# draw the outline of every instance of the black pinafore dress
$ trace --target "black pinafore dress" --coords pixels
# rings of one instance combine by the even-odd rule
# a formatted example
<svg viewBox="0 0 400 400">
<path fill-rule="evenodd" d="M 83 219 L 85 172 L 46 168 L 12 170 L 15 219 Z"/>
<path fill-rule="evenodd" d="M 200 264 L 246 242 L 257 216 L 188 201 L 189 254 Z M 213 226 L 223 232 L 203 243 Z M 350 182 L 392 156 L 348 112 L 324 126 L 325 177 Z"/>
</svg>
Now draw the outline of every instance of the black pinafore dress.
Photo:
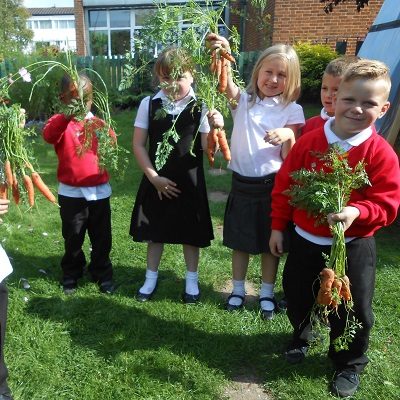
<svg viewBox="0 0 400 400">
<path fill-rule="evenodd" d="M 160 200 L 156 189 L 144 175 L 140 184 L 132 214 L 130 230 L 130 234 L 134 241 L 177 244 L 185 244 L 200 247 L 206 247 L 210 245 L 210 241 L 214 238 L 208 201 L 203 166 L 203 152 L 201 144 L 201 132 L 196 133 L 200 124 L 201 111 L 193 98 L 179 116 L 168 114 L 163 118 L 155 118 L 157 111 L 163 107 L 161 99 L 150 99 L 149 122 L 148 134 L 149 144 L 148 150 L 150 159 L 154 167 L 158 142 L 163 141 L 163 134 L 173 126 L 173 117 L 177 118 L 175 126 L 180 138 L 176 144 L 173 140 L 169 141 L 174 147 L 162 169 L 158 172 L 160 176 L 164 176 L 175 182 L 181 191 L 178 197 L 169 199 L 164 197 Z M 194 140 L 192 155 L 190 152 Z"/>
</svg>

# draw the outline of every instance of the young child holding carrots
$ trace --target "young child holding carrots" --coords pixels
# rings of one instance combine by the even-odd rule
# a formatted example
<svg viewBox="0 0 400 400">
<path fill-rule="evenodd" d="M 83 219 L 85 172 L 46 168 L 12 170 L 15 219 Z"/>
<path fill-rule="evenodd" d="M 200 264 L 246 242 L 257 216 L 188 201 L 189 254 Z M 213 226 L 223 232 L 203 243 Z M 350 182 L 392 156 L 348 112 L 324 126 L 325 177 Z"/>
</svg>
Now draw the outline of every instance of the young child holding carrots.
<svg viewBox="0 0 400 400">
<path fill-rule="evenodd" d="M 279 258 L 269 252 L 268 242 L 270 234 L 270 212 L 271 192 L 276 174 L 295 141 L 295 136 L 304 122 L 303 108 L 295 102 L 300 93 L 300 68 L 297 54 L 291 46 L 278 44 L 266 49 L 260 56 L 253 70 L 250 83 L 245 91 L 241 91 L 234 82 L 228 67 L 228 76 L 225 94 L 230 101 L 233 119 L 233 130 L 231 140 L 231 160 L 228 167 L 233 171 L 232 186 L 226 206 L 224 221 L 223 240 L 224 245 L 232 249 L 232 260 L 233 290 L 226 303 L 226 310 L 232 311 L 243 307 L 245 299 L 245 280 L 250 255 L 261 254 L 261 263 L 262 281 L 259 300 L 262 318 L 269 320 L 273 318 L 276 308 L 274 290 Z M 229 43 L 224 37 L 210 33 L 207 38 L 210 49 L 230 52 Z"/>
<path fill-rule="evenodd" d="M 319 115 L 307 119 L 301 130 L 301 135 L 302 135 L 312 130 L 323 126 L 328 119 L 334 116 L 334 99 L 343 75 L 347 67 L 352 63 L 360 59 L 358 56 L 341 56 L 330 61 L 325 68 L 322 78 L 320 94 L 321 102 L 323 106 Z"/>
<path fill-rule="evenodd" d="M 13 398 L 7 383 L 8 372 L 5 364 L 4 355 L 4 346 L 6 326 L 7 316 L 8 290 L 4 280 L 12 271 L 12 267 L 8 257 L 1 245 L 0 246 L 0 400 L 12 400 Z M 0 199 L 0 215 L 5 214 L 8 210 L 9 200 L 5 199 Z"/>
<path fill-rule="evenodd" d="M 78 95 L 78 84 L 83 92 L 88 114 L 83 121 L 64 114 L 56 114 L 47 121 L 43 131 L 43 137 L 48 143 L 53 144 L 58 158 L 58 165 L 57 176 L 59 181 L 58 196 L 65 250 L 61 263 L 63 273 L 62 280 L 63 289 L 66 294 L 71 294 L 76 290 L 78 279 L 82 277 L 86 261 L 82 247 L 87 231 L 89 236 L 91 244 L 90 262 L 88 266 L 88 271 L 92 280 L 98 284 L 101 292 L 109 294 L 114 292 L 112 263 L 109 256 L 112 244 L 110 199 L 111 191 L 108 172 L 99 167 L 97 149 L 98 145 L 97 136 L 93 134 L 89 148 L 84 146 L 88 128 L 103 127 L 104 122 L 90 112 L 92 101 L 92 83 L 86 75 L 79 75 L 79 82 L 74 82 L 68 74 L 62 78 L 60 99 L 68 106 Z M 109 134 L 114 137 L 114 133 L 111 129 Z"/>
<path fill-rule="evenodd" d="M 133 151 L 137 161 L 144 174 L 136 198 L 131 220 L 130 233 L 134 241 L 147 243 L 147 267 L 144 283 L 137 292 L 137 299 L 143 302 L 151 299 L 157 284 L 159 266 L 165 243 L 182 244 L 187 271 L 185 287 L 182 298 L 185 303 L 197 303 L 200 297 L 198 282 L 199 249 L 209 246 L 213 236 L 213 232 L 207 196 L 203 165 L 203 152 L 206 148 L 207 134 L 210 129 L 206 112 L 198 103 L 192 87 L 193 79 L 193 64 L 189 56 L 183 49 L 173 47 L 165 49 L 159 56 L 154 67 L 154 73 L 158 80 L 161 88 L 159 92 L 142 100 L 137 113 L 133 138 Z M 157 169 L 157 145 L 163 142 L 172 129 L 175 133 L 177 139 L 169 140 L 172 150 L 161 168 Z M 214 127 L 223 127 L 223 117 L 218 111 L 212 110 L 208 115 Z M 149 142 L 148 150 L 145 146 Z"/>
<path fill-rule="evenodd" d="M 301 337 L 302 330 L 310 323 L 310 313 L 316 301 L 315 294 L 318 290 L 318 276 L 325 267 L 326 261 L 324 254 L 329 254 L 332 241 L 330 226 L 339 223 L 343 224 L 346 238 L 347 274 L 351 284 L 352 299 L 354 304 L 352 311 L 346 310 L 343 303 L 338 305 L 337 312 L 329 313 L 330 333 L 330 345 L 328 355 L 333 362 L 335 370 L 331 391 L 337 396 L 344 397 L 354 395 L 359 385 L 359 376 L 368 362 L 366 354 L 370 332 L 373 324 L 372 301 L 375 283 L 376 256 L 374 233 L 382 227 L 390 224 L 395 220 L 400 200 L 400 172 L 397 156 L 385 139 L 376 133 L 374 122 L 385 114 L 389 107 L 388 96 L 391 86 L 388 68 L 382 62 L 371 60 L 361 60 L 348 66 L 335 97 L 335 116 L 323 126 L 299 138 L 277 174 L 272 195 L 272 231 L 270 241 L 271 252 L 277 256 L 282 255 L 283 232 L 287 224 L 292 220 L 296 226 L 290 241 L 289 251 L 283 274 L 283 285 L 287 301 L 287 314 L 293 329 L 293 338 L 284 355 L 289 363 L 296 363 L 303 360 L 310 344 Z M 300 169 L 325 170 L 325 165 L 317 156 L 326 152 L 332 144 L 340 145 L 350 167 L 354 168 L 359 161 L 363 162 L 370 184 L 352 192 L 348 204 L 338 212 L 327 215 L 326 224 L 315 224 L 315 219 L 306 210 L 291 206 L 286 190 L 293 184 L 291 173 Z M 348 346 L 347 350 L 335 351 L 334 340 L 343 334 L 347 318 L 354 318 L 361 324 Z"/>
</svg>

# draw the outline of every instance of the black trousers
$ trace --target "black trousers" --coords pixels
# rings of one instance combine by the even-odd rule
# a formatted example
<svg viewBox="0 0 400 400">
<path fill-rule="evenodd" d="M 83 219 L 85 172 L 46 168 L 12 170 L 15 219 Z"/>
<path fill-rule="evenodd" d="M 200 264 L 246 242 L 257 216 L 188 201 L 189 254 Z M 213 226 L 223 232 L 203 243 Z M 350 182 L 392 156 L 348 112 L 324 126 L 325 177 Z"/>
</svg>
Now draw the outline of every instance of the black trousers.
<svg viewBox="0 0 400 400">
<path fill-rule="evenodd" d="M 59 195 L 60 212 L 62 223 L 62 234 L 64 239 L 65 253 L 61 261 L 64 280 L 70 278 L 77 280 L 83 275 L 83 270 L 86 264 L 86 259 L 82 247 L 85 237 L 87 231 L 91 244 L 90 262 L 88 266 L 88 271 L 93 281 L 101 283 L 112 279 L 112 264 L 109 256 L 111 251 L 112 244 L 111 227 L 111 211 L 109 198 L 92 201 L 88 201 L 83 198 L 73 198 Z"/>
<path fill-rule="evenodd" d="M 331 329 L 330 334 L 330 345 L 328 355 L 331 359 L 336 370 L 350 369 L 359 374 L 364 369 L 369 360 L 365 353 L 368 348 L 370 332 L 374 321 L 372 309 L 372 302 L 375 284 L 376 260 L 376 250 L 374 237 L 357 238 L 346 244 L 348 268 L 347 273 L 351 283 L 351 290 L 354 303 L 353 311 L 348 317 L 354 316 L 362 325 L 349 345 L 349 349 L 336 352 L 333 347 L 332 342 L 343 333 L 346 320 L 346 312 L 343 306 L 339 306 L 337 315 L 331 312 L 329 319 Z M 287 300 L 287 315 L 294 329 L 293 340 L 294 345 L 303 345 L 304 341 L 300 339 L 301 332 L 309 322 L 310 312 L 314 303 L 319 284 L 318 276 L 320 271 L 326 266 L 322 253 L 330 254 L 330 246 L 317 245 L 303 238 L 293 231 L 291 239 L 289 252 L 283 273 L 283 287 Z"/>
<path fill-rule="evenodd" d="M 9 389 L 7 383 L 8 372 L 5 364 L 4 357 L 4 346 L 6 326 L 7 315 L 8 295 L 8 291 L 6 286 L 4 283 L 0 283 L 0 395 L 9 392 Z"/>
</svg>

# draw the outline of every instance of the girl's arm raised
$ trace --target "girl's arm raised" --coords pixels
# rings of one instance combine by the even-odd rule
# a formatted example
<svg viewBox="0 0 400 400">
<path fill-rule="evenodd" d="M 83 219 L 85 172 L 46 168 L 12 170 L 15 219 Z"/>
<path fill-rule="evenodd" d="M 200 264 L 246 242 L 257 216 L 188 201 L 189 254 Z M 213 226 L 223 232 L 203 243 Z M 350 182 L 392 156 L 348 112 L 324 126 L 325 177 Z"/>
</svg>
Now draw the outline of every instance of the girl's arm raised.
<svg viewBox="0 0 400 400">
<path fill-rule="evenodd" d="M 233 109 L 236 108 L 236 104 L 239 100 L 240 96 L 240 90 L 233 80 L 230 66 L 229 62 L 226 68 L 227 68 L 227 84 L 226 91 L 224 92 L 226 96 L 230 102 Z M 230 54 L 230 46 L 228 40 L 222 36 L 218 35 L 214 33 L 210 33 L 207 37 L 208 45 L 211 51 L 224 51 Z"/>
</svg>

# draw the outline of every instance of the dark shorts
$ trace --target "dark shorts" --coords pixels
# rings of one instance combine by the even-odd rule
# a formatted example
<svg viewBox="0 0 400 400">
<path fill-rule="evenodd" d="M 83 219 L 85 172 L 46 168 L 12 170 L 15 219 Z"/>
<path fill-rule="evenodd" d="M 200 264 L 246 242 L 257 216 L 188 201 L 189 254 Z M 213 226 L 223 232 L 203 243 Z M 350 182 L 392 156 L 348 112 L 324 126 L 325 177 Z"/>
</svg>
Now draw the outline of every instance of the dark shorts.
<svg viewBox="0 0 400 400">
<path fill-rule="evenodd" d="M 227 202 L 224 219 L 223 240 L 223 244 L 229 248 L 251 254 L 270 253 L 269 246 L 269 242 L 271 231 L 271 194 L 274 182 L 275 174 L 271 174 L 260 178 L 245 177 L 233 172 L 232 177 L 232 187 Z"/>
</svg>

